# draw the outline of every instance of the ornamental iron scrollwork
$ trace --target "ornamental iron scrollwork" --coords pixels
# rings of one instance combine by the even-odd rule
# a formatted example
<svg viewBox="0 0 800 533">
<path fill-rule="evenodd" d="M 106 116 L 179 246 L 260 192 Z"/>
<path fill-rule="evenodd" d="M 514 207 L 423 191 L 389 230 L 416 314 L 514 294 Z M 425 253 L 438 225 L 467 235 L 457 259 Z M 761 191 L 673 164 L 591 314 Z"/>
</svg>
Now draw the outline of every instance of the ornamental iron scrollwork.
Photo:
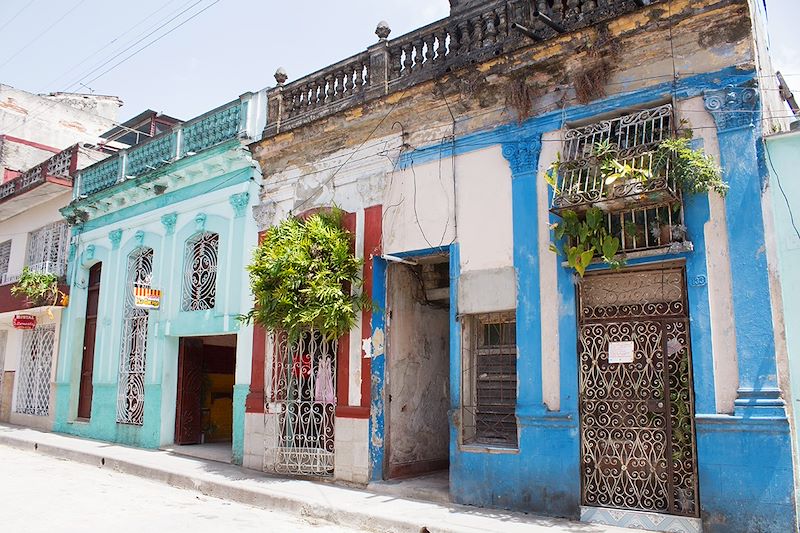
<svg viewBox="0 0 800 533">
<path fill-rule="evenodd" d="M 658 512 L 694 517 L 699 516 L 693 398 L 689 330 L 684 273 L 683 268 L 665 268 L 657 270 L 633 270 L 628 272 L 587 275 L 580 285 L 579 365 L 582 501 L 583 505 Z M 610 356 L 612 342 L 633 347 L 623 362 L 614 362 Z"/>
<path fill-rule="evenodd" d="M 47 416 L 49 412 L 51 366 L 55 339 L 55 324 L 39 325 L 33 329 L 24 331 L 17 389 L 17 394 L 15 411 L 18 413 L 39 416 Z"/>
<path fill-rule="evenodd" d="M 195 311 L 213 309 L 216 301 L 216 287 L 218 264 L 219 235 L 217 233 L 205 232 L 194 236 L 187 241 L 185 249 L 182 311 Z"/>
<path fill-rule="evenodd" d="M 680 200 L 680 193 L 671 177 L 669 164 L 657 174 L 654 165 L 654 155 L 661 142 L 670 138 L 673 133 L 673 109 L 671 103 L 654 108 L 635 112 L 610 120 L 603 120 L 586 126 L 570 129 L 565 132 L 558 178 L 558 189 L 553 197 L 552 210 L 557 213 L 567 209 L 580 211 L 596 205 L 607 212 L 633 206 L 661 205 Z M 646 180 L 619 180 L 608 187 L 594 151 L 596 143 L 610 142 L 616 150 L 615 158 L 621 163 L 651 172 L 652 177 Z"/>
<path fill-rule="evenodd" d="M 308 331 L 296 339 L 289 339 L 286 334 L 278 332 L 273 334 L 273 351 L 269 352 L 266 367 L 266 379 L 267 389 L 265 411 L 270 418 L 269 423 L 275 424 L 276 440 L 266 444 L 268 453 L 274 457 L 273 469 L 278 473 L 296 475 L 331 476 L 334 469 L 334 430 L 336 395 L 336 368 L 337 340 L 326 340 L 318 331 Z"/>
<path fill-rule="evenodd" d="M 135 306 L 134 288 L 151 288 L 153 268 L 153 250 L 149 248 L 138 248 L 129 255 L 123 307 L 123 317 L 122 340 L 119 373 L 117 411 L 116 422 L 125 424 L 142 425 L 144 412 L 144 389 L 149 311 Z"/>
</svg>

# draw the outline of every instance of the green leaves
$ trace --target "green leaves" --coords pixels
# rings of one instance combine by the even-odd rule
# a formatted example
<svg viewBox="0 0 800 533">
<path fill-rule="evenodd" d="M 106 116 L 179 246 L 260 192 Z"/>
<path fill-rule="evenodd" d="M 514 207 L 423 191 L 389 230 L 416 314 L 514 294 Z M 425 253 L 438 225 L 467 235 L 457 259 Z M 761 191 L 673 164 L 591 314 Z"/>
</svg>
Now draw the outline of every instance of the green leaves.
<svg viewBox="0 0 800 533">
<path fill-rule="evenodd" d="M 598 208 L 592 208 L 586 211 L 583 221 L 573 210 L 567 210 L 562 213 L 562 221 L 551 225 L 555 242 L 550 243 L 550 250 L 558 254 L 563 253 L 566 257 L 567 264 L 577 272 L 582 278 L 595 256 L 600 256 L 612 269 L 620 268 L 625 261 L 616 257 L 621 245 L 619 239 L 608 234 L 605 223 L 605 214 Z"/>
<path fill-rule="evenodd" d="M 723 197 L 728 193 L 729 185 L 722 180 L 722 173 L 720 168 L 712 158 L 704 153 L 701 149 L 691 149 L 691 138 L 669 138 L 660 144 L 654 156 L 653 163 L 654 172 L 661 172 L 669 169 L 670 174 L 675 179 L 677 187 L 684 189 L 693 194 L 704 193 L 713 190 Z"/>
<path fill-rule="evenodd" d="M 356 313 L 370 304 L 365 297 L 350 290 L 360 288 L 362 262 L 351 254 L 351 234 L 341 227 L 342 213 L 335 210 L 329 213 L 317 213 L 304 220 L 291 218 L 270 229 L 254 254 L 253 260 L 248 267 L 251 287 L 257 305 L 242 319 L 254 322 L 267 329 L 286 331 L 293 339 L 309 329 L 315 329 L 328 338 L 337 338 L 351 329 L 355 323 Z"/>
<path fill-rule="evenodd" d="M 58 278 L 55 274 L 49 273 L 43 273 L 30 270 L 28 266 L 25 266 L 19 279 L 11 288 L 11 293 L 16 296 L 23 295 L 35 303 L 39 303 L 46 299 L 56 296 L 58 291 Z"/>
</svg>

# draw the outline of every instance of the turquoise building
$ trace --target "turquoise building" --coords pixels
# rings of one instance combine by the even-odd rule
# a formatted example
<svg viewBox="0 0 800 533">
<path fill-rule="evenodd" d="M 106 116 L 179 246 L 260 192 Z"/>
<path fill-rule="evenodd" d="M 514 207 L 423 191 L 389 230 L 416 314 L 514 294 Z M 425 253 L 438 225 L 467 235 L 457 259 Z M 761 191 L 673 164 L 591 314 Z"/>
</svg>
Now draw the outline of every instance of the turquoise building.
<svg viewBox="0 0 800 533">
<path fill-rule="evenodd" d="M 251 307 L 245 268 L 258 237 L 249 208 L 257 202 L 261 174 L 245 145 L 259 138 L 265 122 L 264 91 L 243 96 L 85 169 L 75 176 L 74 200 L 61 211 L 72 227 L 68 278 L 72 300 L 65 311 L 56 380 L 55 431 L 147 448 L 215 443 L 206 447 L 222 458 L 241 463 L 245 398 L 249 388 L 252 330 L 236 318 Z"/>
</svg>

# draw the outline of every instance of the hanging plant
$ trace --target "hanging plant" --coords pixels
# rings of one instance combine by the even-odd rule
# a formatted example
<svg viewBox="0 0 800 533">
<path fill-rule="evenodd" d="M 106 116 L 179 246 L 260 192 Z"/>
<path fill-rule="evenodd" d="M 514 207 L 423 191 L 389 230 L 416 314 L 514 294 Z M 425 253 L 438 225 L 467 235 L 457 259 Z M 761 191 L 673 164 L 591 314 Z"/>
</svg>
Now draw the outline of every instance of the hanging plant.
<svg viewBox="0 0 800 533">
<path fill-rule="evenodd" d="M 616 256 L 620 246 L 619 238 L 610 236 L 606 228 L 604 213 L 598 208 L 591 208 L 586 213 L 585 219 L 581 220 L 576 212 L 569 210 L 563 212 L 561 221 L 551 225 L 555 241 L 550 245 L 550 249 L 558 254 L 563 254 L 566 258 L 568 265 L 583 277 L 586 269 L 595 257 L 599 257 L 614 270 L 624 265 L 624 260 Z"/>
<path fill-rule="evenodd" d="M 670 174 L 674 177 L 677 187 L 692 194 L 703 193 L 713 191 L 724 197 L 729 189 L 729 185 L 723 181 L 721 169 L 702 149 L 692 149 L 690 145 L 691 138 L 683 137 L 664 140 L 659 146 L 653 158 L 653 167 L 655 172 L 661 172 L 669 166 Z"/>
<path fill-rule="evenodd" d="M 337 338 L 352 329 L 358 312 L 368 304 L 366 296 L 354 294 L 350 290 L 360 287 L 362 262 L 351 253 L 352 236 L 342 225 L 342 211 L 334 210 L 327 213 L 316 213 L 304 220 L 290 218 L 269 229 L 263 241 L 255 251 L 252 262 L 248 267 L 251 289 L 255 297 L 255 307 L 242 318 L 273 331 L 284 331 L 292 338 L 298 338 L 302 333 L 311 329 L 318 331 L 327 339 Z"/>
<path fill-rule="evenodd" d="M 17 296 L 23 296 L 34 305 L 48 305 L 50 308 L 57 305 L 66 306 L 68 303 L 68 295 L 60 290 L 58 283 L 59 279 L 57 275 L 52 273 L 45 273 L 32 270 L 27 266 L 25 266 L 18 280 L 11 288 L 12 295 Z M 48 314 L 52 319 L 52 311 L 48 307 Z"/>
</svg>

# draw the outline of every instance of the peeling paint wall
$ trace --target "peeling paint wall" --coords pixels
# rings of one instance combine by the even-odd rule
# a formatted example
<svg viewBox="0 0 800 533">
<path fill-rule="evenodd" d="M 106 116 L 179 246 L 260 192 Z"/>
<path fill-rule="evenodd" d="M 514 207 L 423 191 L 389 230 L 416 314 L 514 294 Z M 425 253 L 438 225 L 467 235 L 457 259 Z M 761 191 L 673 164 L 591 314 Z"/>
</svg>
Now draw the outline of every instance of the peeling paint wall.
<svg viewBox="0 0 800 533">
<path fill-rule="evenodd" d="M 449 451 L 449 426 L 447 413 L 449 405 L 449 310 L 425 304 L 421 284 L 407 265 L 395 264 L 388 268 L 389 336 L 386 376 L 389 399 L 387 418 L 389 462 L 389 474 L 402 475 L 437 469 L 446 465 Z"/>
</svg>

